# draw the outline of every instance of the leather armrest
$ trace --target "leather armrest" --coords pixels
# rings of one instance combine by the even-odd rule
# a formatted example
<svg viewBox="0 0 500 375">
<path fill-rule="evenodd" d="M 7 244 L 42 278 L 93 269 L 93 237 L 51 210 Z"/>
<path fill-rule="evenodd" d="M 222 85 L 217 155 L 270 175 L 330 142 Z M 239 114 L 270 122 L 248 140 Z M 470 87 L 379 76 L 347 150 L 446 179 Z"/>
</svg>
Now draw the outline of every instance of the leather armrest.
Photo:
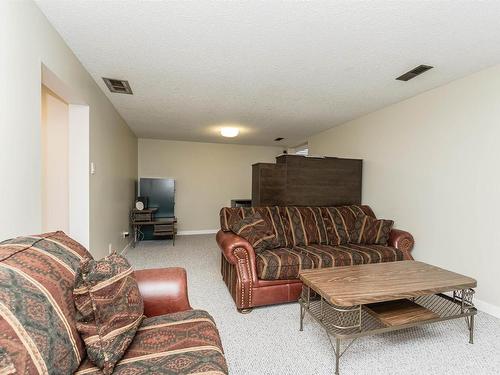
<svg viewBox="0 0 500 375">
<path fill-rule="evenodd" d="M 410 253 L 414 246 L 415 241 L 412 235 L 408 232 L 401 230 L 396 229 L 392 229 L 389 236 L 388 245 L 404 252 L 405 254 L 405 260 L 414 260 Z"/>
<path fill-rule="evenodd" d="M 255 251 L 250 243 L 243 238 L 231 232 L 225 232 L 221 230 L 216 234 L 216 240 L 223 254 L 230 264 L 238 266 L 244 262 L 248 268 L 245 273 L 250 273 L 249 277 L 251 277 L 252 281 L 257 283 L 256 268 Z"/>
<path fill-rule="evenodd" d="M 135 275 L 144 303 L 144 313 L 147 317 L 151 317 L 180 311 L 191 310 L 188 297 L 186 271 L 182 268 L 159 268 L 157 269 L 148 269 L 135 271 Z"/>
<path fill-rule="evenodd" d="M 255 261 L 255 252 L 252 246 L 248 241 L 232 232 L 225 232 L 221 230 L 216 234 L 216 240 L 219 246 L 227 260 L 232 264 L 237 264 L 238 260 L 234 255 L 234 250 L 237 248 L 241 248 L 245 249 L 248 253 L 252 255 Z"/>
</svg>

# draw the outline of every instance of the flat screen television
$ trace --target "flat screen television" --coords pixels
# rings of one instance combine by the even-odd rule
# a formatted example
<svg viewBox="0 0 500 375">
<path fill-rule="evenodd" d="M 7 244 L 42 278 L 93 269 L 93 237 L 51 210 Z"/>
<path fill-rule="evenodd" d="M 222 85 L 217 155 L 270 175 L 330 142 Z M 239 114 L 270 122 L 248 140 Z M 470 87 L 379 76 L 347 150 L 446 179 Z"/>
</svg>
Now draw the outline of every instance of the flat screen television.
<svg viewBox="0 0 500 375">
<path fill-rule="evenodd" d="M 169 218 L 175 216 L 175 179 L 151 178 L 140 178 L 139 181 L 138 196 L 147 197 L 148 203 L 148 208 L 156 208 L 158 209 L 155 214 L 155 218 Z"/>
</svg>

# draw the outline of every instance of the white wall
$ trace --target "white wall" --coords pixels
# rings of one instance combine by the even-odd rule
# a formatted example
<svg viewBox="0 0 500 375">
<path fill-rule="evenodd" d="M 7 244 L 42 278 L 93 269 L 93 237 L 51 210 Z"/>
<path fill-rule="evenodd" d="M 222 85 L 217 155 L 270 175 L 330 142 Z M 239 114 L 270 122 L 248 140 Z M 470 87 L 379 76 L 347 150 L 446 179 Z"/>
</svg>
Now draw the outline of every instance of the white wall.
<svg viewBox="0 0 500 375">
<path fill-rule="evenodd" d="M 275 158 L 283 148 L 276 147 L 250 146 L 208 143 L 139 139 L 139 177 L 151 177 L 174 178 L 176 182 L 176 197 L 175 213 L 178 220 L 178 230 L 182 232 L 216 230 L 220 229 L 219 212 L 222 207 L 229 206 L 231 199 L 251 199 L 251 188 L 252 164 L 259 162 L 275 162 Z"/>
<path fill-rule="evenodd" d="M 363 202 L 372 206 L 378 217 L 394 218 L 397 227 L 410 231 L 416 239 L 414 258 L 474 277 L 478 280 L 477 298 L 484 303 L 479 305 L 500 315 L 500 291 L 499 286 L 500 242 L 496 236 L 500 230 L 500 65 L 456 81 L 316 135 L 309 139 L 309 153 L 364 159 L 363 188 Z"/>
<path fill-rule="evenodd" d="M 107 254 L 108 242 L 120 251 L 128 242 L 120 237 L 120 232 L 128 229 L 128 210 L 132 206 L 134 194 L 134 181 L 137 175 L 137 139 L 100 89 L 35 4 L 30 1 L 1 1 L 0 6 L 0 80 L 1 84 L 0 95 L 0 193 L 3 209 L 10 214 L 2 217 L 0 224 L 0 239 L 42 231 L 42 202 L 41 127 L 40 123 L 41 95 L 41 73 L 43 64 L 81 99 L 81 103 L 69 104 L 87 104 L 90 109 L 90 159 L 96 164 L 96 174 L 90 178 L 90 250 L 97 257 Z"/>
<path fill-rule="evenodd" d="M 42 84 L 42 119 L 41 122 L 42 132 L 42 231 L 46 232 L 60 230 L 69 232 L 69 140 L 69 105 Z"/>
</svg>

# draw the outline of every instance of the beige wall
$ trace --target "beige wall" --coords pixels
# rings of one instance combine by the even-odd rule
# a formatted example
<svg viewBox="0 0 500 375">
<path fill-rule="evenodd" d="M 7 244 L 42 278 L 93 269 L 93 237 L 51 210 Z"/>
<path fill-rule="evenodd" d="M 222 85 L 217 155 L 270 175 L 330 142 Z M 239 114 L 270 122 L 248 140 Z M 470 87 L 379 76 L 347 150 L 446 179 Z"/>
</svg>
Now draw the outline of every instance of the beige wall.
<svg viewBox="0 0 500 375">
<path fill-rule="evenodd" d="M 490 310 L 500 314 L 499 266 L 500 262 L 500 243 L 496 237 L 500 227 L 500 167 L 500 66 L 496 66 L 420 95 L 309 138 L 310 153 L 364 159 L 363 201 L 372 206 L 379 217 L 394 218 L 397 227 L 411 231 L 416 239 L 415 258 L 478 278 L 477 296 Z"/>
<path fill-rule="evenodd" d="M 176 182 L 176 200 L 175 213 L 179 223 L 178 227 L 179 231 L 215 230 L 220 228 L 219 219 L 219 211 L 221 207 L 230 205 L 230 199 L 236 199 L 251 198 L 251 179 L 252 171 L 251 164 L 259 162 L 273 162 L 282 149 L 277 147 L 250 146 L 206 143 L 171 141 L 144 139 L 139 139 L 139 177 L 153 177 L 174 178 Z"/>
<path fill-rule="evenodd" d="M 46 232 L 58 230 L 62 230 L 69 234 L 69 161 L 68 157 L 69 133 L 69 108 L 67 103 L 43 85 L 42 86 L 41 124 L 42 152 L 42 231 Z"/>
<path fill-rule="evenodd" d="M 63 81 L 81 100 L 80 104 L 87 104 L 90 109 L 90 159 L 96 164 L 96 174 L 90 177 L 90 241 L 92 253 L 97 257 L 106 255 L 109 242 L 120 251 L 126 244 L 126 240 L 120 238 L 120 232 L 128 229 L 128 210 L 132 204 L 134 193 L 134 181 L 137 175 L 137 139 L 92 78 L 50 24 L 35 4 L 30 1 L 2 1 L 0 5 L 0 81 L 2 85 L 0 92 L 0 196 L 4 198 L 3 207 L 8 216 L 4 215 L 0 224 L 0 239 L 24 234 L 40 232 L 42 228 L 42 185 L 40 108 L 41 104 L 41 67 L 42 63 Z"/>
</svg>

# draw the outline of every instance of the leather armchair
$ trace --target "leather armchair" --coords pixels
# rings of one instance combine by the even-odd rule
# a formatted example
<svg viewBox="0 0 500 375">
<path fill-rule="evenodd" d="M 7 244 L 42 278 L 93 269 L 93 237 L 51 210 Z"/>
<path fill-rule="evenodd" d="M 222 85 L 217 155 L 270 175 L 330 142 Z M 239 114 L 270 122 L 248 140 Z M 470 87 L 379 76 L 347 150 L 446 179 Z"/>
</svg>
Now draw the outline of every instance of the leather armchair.
<svg viewBox="0 0 500 375">
<path fill-rule="evenodd" d="M 149 269 L 134 271 L 138 286 L 144 301 L 144 314 L 148 317 L 150 317 L 192 309 L 191 308 L 188 297 L 186 271 L 182 268 L 160 268 L 156 269 Z"/>
</svg>

